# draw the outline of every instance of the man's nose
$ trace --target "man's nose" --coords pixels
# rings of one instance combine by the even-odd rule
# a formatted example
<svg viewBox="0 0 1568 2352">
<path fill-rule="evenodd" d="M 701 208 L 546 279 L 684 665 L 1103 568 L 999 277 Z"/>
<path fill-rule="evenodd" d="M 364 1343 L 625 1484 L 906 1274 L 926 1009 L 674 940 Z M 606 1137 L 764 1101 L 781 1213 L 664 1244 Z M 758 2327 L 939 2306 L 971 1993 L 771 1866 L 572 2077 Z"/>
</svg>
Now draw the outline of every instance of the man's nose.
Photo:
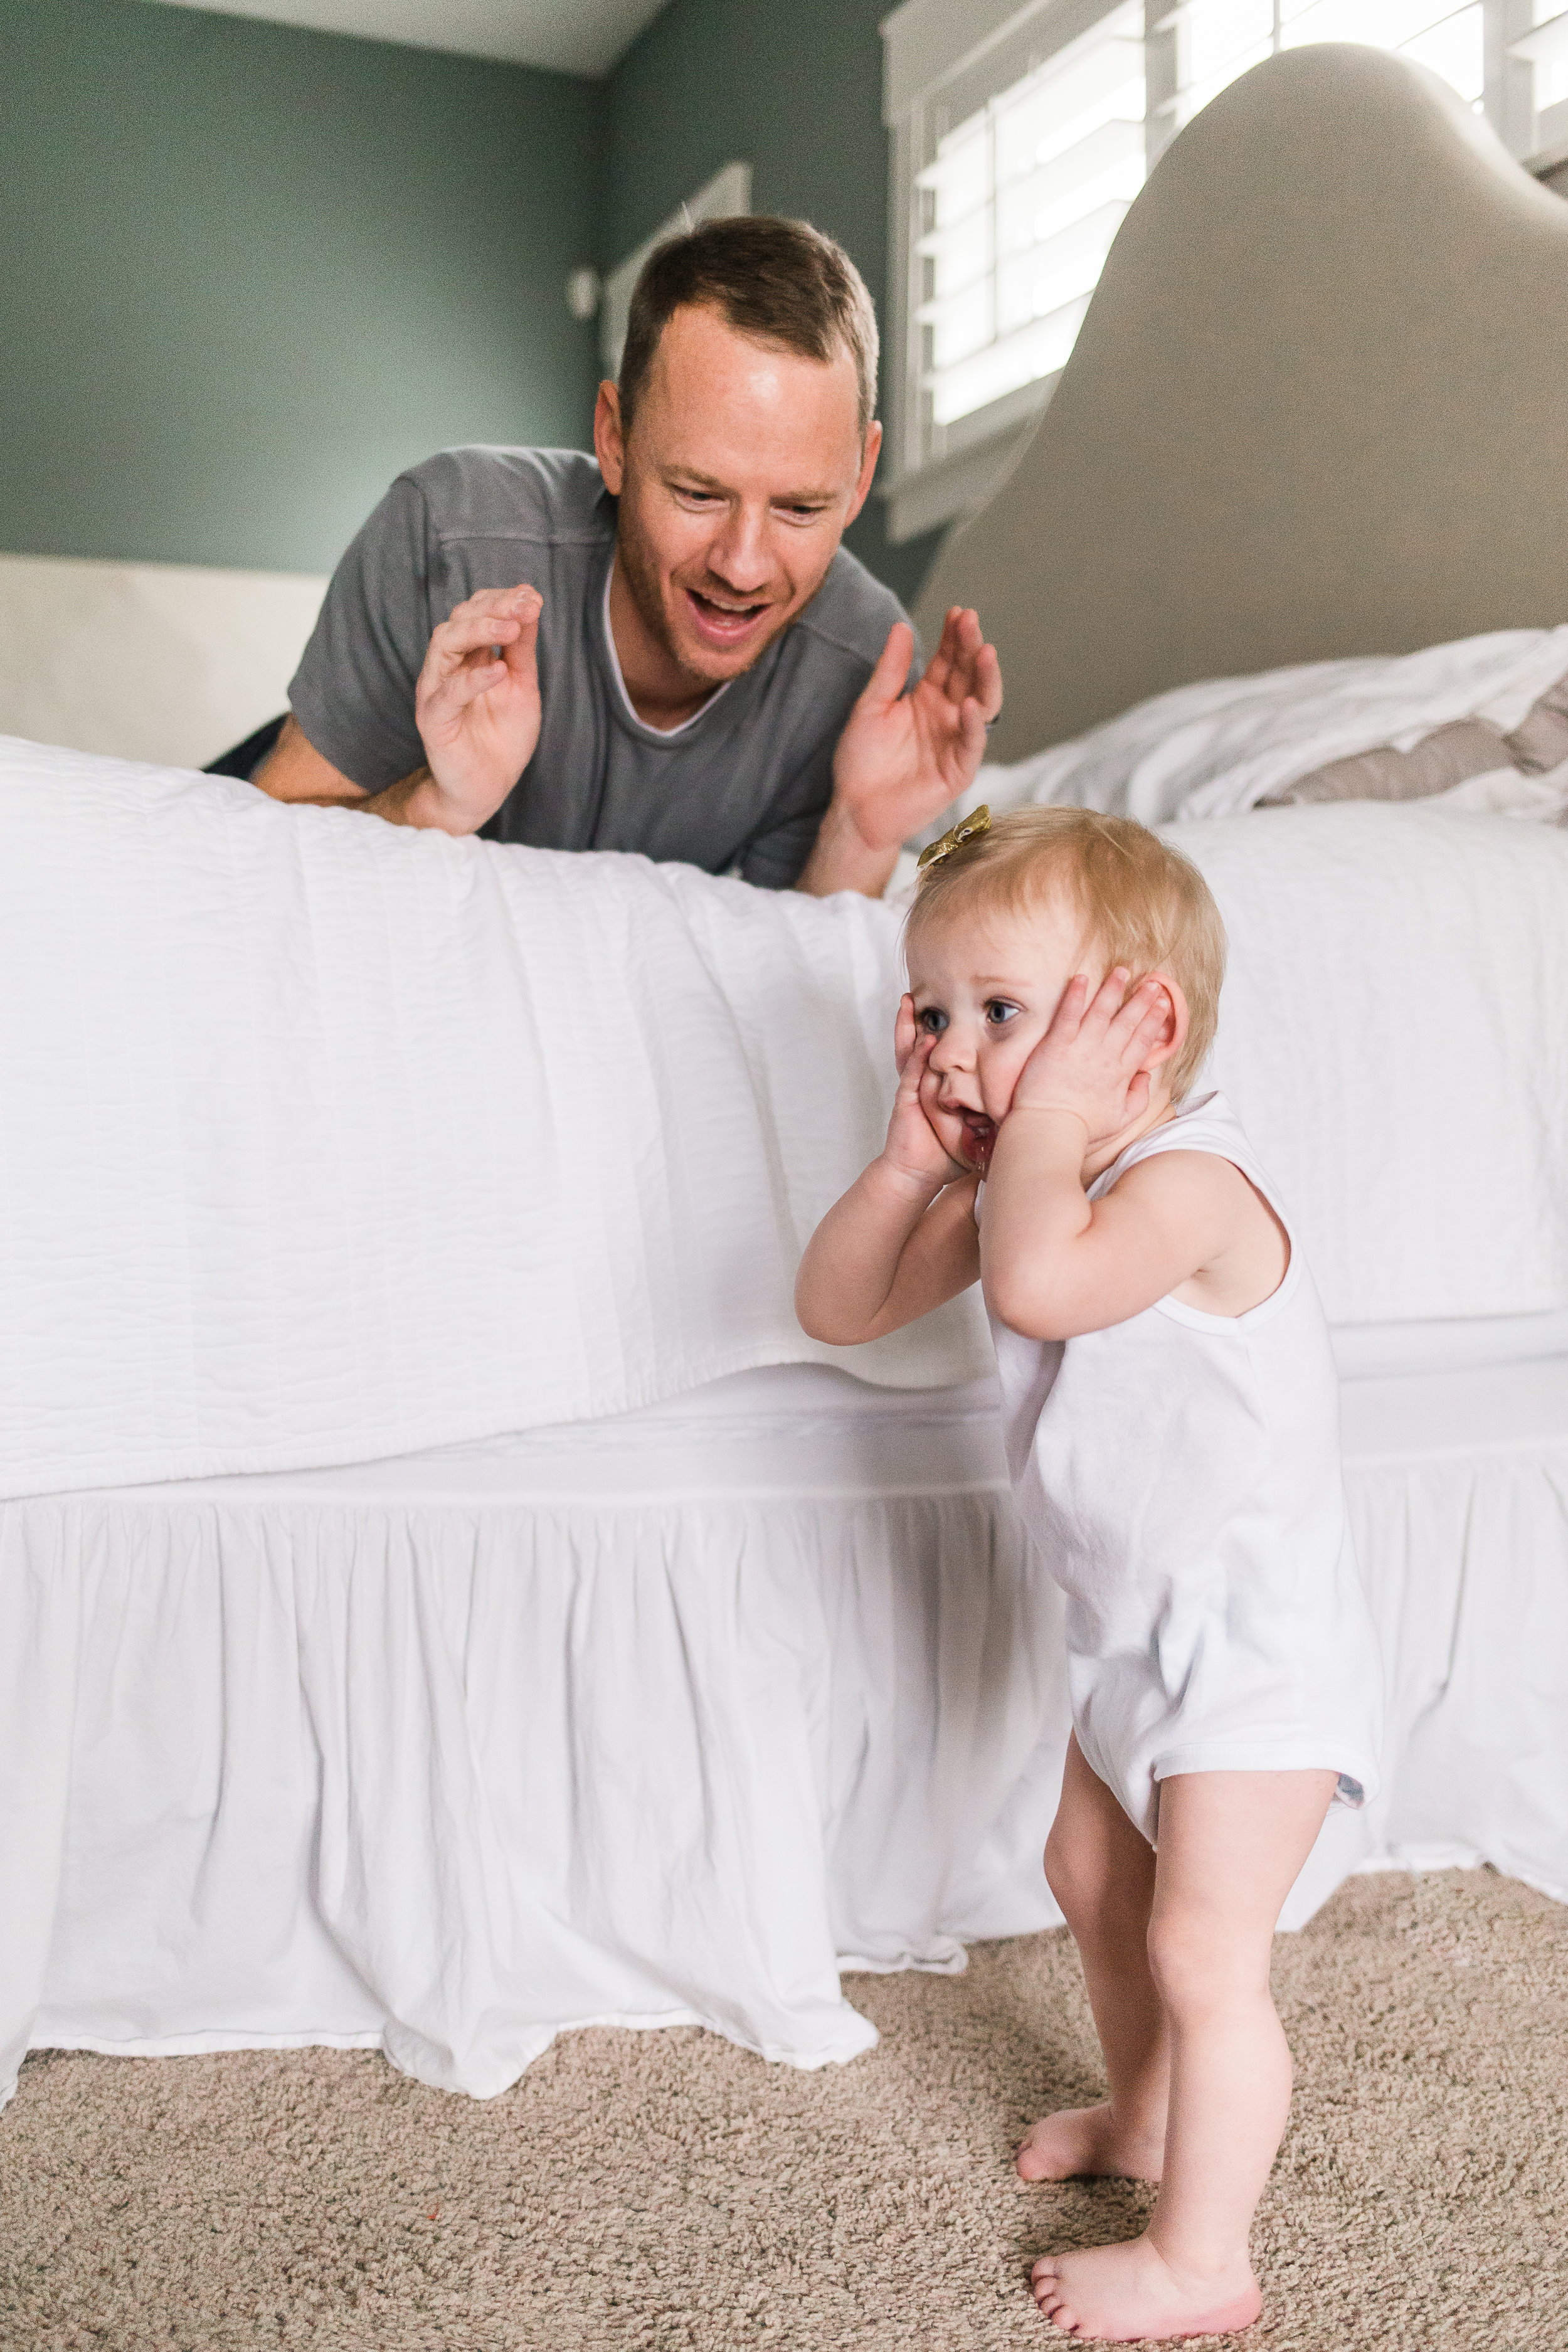
<svg viewBox="0 0 1568 2352">
<path fill-rule="evenodd" d="M 767 584 L 773 569 L 768 541 L 768 510 L 739 506 L 730 509 L 708 552 L 708 565 L 714 577 L 736 593 L 752 593 Z"/>
</svg>

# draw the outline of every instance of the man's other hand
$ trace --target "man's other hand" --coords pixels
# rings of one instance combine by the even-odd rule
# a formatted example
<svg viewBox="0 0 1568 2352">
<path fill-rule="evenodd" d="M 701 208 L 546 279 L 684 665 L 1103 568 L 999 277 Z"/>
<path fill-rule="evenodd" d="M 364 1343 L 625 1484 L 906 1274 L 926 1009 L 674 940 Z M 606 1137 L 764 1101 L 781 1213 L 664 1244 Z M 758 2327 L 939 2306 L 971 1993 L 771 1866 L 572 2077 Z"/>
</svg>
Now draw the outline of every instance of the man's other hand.
<svg viewBox="0 0 1568 2352">
<path fill-rule="evenodd" d="M 905 622 L 893 625 L 886 646 L 840 737 L 834 761 L 834 795 L 798 887 L 817 896 L 846 888 L 879 896 L 891 875 L 902 842 L 926 824 L 973 782 L 984 755 L 986 728 L 1003 706 L 998 655 L 984 640 L 974 611 L 953 606 L 947 614 L 941 641 L 919 684 L 906 695 L 903 689 L 913 651 L 913 632 Z"/>
<path fill-rule="evenodd" d="M 428 765 L 374 795 L 366 793 L 317 752 L 290 713 L 277 745 L 252 779 L 259 789 L 282 801 L 354 808 L 400 824 L 443 830 L 458 836 L 474 833 L 498 810 L 533 754 L 542 723 L 535 647 L 542 600 L 538 591 L 527 584 L 506 591 L 484 591 L 461 603 L 432 635 L 416 690 L 416 715 Z"/>
<path fill-rule="evenodd" d="M 437 825 L 453 834 L 473 833 L 497 812 L 533 756 L 542 722 L 535 646 L 543 598 L 530 585 L 479 592 L 462 602 L 433 633 L 416 690 L 416 719 L 426 753 L 430 779 L 422 791 L 429 808 L 405 820 Z"/>
</svg>

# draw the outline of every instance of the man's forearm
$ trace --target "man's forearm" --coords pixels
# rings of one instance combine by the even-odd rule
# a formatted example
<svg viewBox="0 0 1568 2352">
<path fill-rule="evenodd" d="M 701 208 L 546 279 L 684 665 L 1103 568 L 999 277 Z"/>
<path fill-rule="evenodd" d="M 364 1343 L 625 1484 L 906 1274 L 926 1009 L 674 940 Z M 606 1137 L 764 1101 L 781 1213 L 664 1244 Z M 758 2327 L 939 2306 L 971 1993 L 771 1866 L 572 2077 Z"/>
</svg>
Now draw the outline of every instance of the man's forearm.
<svg viewBox="0 0 1568 2352">
<path fill-rule="evenodd" d="M 845 890 L 880 898 L 897 864 L 900 844 L 879 849 L 868 845 L 841 805 L 835 800 L 823 817 L 813 850 L 795 887 L 807 895 L 826 896 Z"/>
<path fill-rule="evenodd" d="M 391 824 L 422 829 L 438 829 L 459 838 L 478 830 L 468 812 L 457 807 L 436 782 L 427 768 L 422 768 L 378 793 L 343 804 L 379 817 Z"/>
</svg>

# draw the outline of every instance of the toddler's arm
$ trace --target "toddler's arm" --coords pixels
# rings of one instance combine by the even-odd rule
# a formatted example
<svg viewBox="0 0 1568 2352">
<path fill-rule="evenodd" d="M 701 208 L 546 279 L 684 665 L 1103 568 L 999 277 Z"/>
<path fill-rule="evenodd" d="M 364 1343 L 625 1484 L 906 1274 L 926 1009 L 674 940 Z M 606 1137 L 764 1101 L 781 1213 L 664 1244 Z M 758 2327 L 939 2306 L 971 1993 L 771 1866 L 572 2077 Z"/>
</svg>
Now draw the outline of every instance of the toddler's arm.
<svg viewBox="0 0 1568 2352">
<path fill-rule="evenodd" d="M 933 1037 L 917 1034 L 911 1001 L 907 995 L 900 1007 L 897 1040 L 900 1085 L 883 1151 L 822 1221 L 807 1247 L 797 1277 L 795 1306 L 802 1327 L 811 1337 L 837 1345 L 857 1344 L 904 1327 L 968 1287 L 980 1276 L 979 1239 L 973 1211 L 978 1178 L 950 1154 L 927 1116 L 921 1090 Z"/>
<path fill-rule="evenodd" d="M 1213 1154 L 1175 1150 L 1136 1165 L 1097 1203 L 1088 1199 L 1084 1170 L 1095 1142 L 1135 1127 L 1148 1108 L 1150 1045 L 1170 1012 L 1160 982 L 1145 983 L 1121 1002 L 1129 975 L 1121 969 L 1110 974 L 1091 1003 L 1082 976 L 1068 984 L 1046 1037 L 1026 1064 L 997 1135 L 989 1171 L 980 1258 L 987 1298 L 995 1314 L 1013 1329 L 1039 1339 L 1066 1339 L 1128 1319 L 1194 1279 L 1220 1275 L 1214 1294 L 1193 1300 L 1219 1314 L 1237 1313 L 1276 1286 L 1282 1265 L 1238 1305 L 1226 1303 L 1226 1275 L 1247 1281 L 1258 1240 L 1274 1241 L 1271 1215 L 1234 1165 Z"/>
</svg>

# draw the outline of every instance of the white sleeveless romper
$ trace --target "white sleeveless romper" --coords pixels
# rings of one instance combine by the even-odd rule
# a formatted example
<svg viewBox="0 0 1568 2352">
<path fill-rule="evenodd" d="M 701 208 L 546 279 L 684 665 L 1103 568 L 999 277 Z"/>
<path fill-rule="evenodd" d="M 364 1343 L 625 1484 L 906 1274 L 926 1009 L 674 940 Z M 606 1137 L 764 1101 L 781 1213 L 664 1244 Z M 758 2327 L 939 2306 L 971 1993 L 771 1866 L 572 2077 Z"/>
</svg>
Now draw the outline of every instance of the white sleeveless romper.
<svg viewBox="0 0 1568 2352">
<path fill-rule="evenodd" d="M 1273 1296 L 1238 1318 L 1215 1317 L 1169 1297 L 1117 1326 L 1056 1343 L 1026 1339 L 993 1318 L 1011 1477 L 1023 1517 L 1045 1563 L 1066 1592 L 1070 1704 L 1081 1753 L 1152 1844 L 1156 1839 L 1159 1780 L 1184 1771 L 1328 1769 L 1340 1773 L 1336 1801 L 1357 1807 L 1377 1790 L 1383 1699 L 1382 1664 L 1350 1538 L 1340 1456 L 1338 1383 L 1324 1315 L 1293 1234 L 1288 1273 Z M 1237 1165 L 1290 1228 L 1223 1096 L 1212 1092 L 1131 1145 L 1089 1188 L 1096 1201 L 1137 1162 L 1169 1150 L 1214 1152 Z"/>
</svg>

